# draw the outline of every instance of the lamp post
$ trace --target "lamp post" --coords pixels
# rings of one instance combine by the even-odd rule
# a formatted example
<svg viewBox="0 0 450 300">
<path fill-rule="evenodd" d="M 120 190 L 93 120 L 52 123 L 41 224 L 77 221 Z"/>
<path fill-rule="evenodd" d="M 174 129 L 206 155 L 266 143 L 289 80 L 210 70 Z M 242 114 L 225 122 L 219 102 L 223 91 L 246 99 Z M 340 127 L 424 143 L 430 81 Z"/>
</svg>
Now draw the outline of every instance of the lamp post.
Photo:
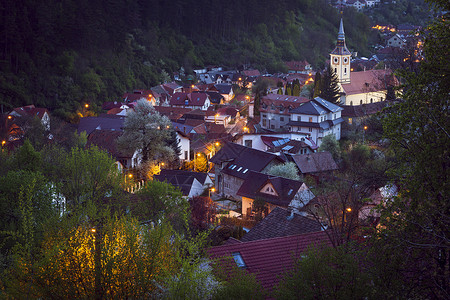
<svg viewBox="0 0 450 300">
<path fill-rule="evenodd" d="M 215 192 L 215 188 L 213 187 L 209 189 L 208 190 L 209 193 L 208 193 L 210 200 L 211 198 L 211 192 L 214 193 Z"/>
<path fill-rule="evenodd" d="M 363 144 L 365 144 L 365 133 L 368 128 L 368 127 L 366 124 L 363 128 Z"/>
</svg>

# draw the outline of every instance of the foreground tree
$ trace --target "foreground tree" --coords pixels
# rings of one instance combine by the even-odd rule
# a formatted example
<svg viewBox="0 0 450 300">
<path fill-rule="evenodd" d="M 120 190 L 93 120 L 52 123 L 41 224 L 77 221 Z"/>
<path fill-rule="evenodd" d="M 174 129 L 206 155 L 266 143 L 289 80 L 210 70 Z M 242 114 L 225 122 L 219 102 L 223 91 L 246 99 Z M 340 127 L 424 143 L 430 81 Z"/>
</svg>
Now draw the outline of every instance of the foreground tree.
<svg viewBox="0 0 450 300">
<path fill-rule="evenodd" d="M 447 11 L 446 15 L 434 22 L 424 34 L 425 40 L 423 49 L 425 58 L 418 73 L 402 73 L 404 84 L 403 100 L 388 109 L 383 120 L 384 135 L 390 142 L 398 164 L 393 179 L 401 185 L 401 194 L 393 201 L 386 204 L 381 222 L 385 229 L 381 232 L 392 249 L 398 249 L 398 254 L 413 259 L 418 266 L 423 266 L 416 271 L 420 276 L 420 282 L 404 282 L 422 298 L 449 298 L 450 238 L 448 229 L 450 225 L 450 203 L 447 198 L 450 193 L 449 181 L 450 177 L 450 125 L 449 121 L 450 93 L 450 68 L 447 60 L 450 53 L 450 24 L 448 12 L 449 4 L 445 1 L 427 1 Z"/>
</svg>

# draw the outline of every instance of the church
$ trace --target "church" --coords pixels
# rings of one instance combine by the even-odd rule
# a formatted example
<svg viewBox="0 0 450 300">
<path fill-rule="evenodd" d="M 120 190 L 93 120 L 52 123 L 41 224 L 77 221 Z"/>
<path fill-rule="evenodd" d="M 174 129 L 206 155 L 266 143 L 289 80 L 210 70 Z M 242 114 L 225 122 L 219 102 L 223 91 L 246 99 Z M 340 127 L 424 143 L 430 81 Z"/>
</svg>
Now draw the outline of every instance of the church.
<svg viewBox="0 0 450 300">
<path fill-rule="evenodd" d="M 346 47 L 343 23 L 341 18 L 337 43 L 335 48 L 330 54 L 330 66 L 337 75 L 341 92 L 340 105 L 359 105 L 383 101 L 386 100 L 387 89 L 389 85 L 395 85 L 396 79 L 390 70 L 383 69 L 381 70 L 371 70 L 355 72 L 351 71 L 350 59 L 352 54 Z"/>
</svg>

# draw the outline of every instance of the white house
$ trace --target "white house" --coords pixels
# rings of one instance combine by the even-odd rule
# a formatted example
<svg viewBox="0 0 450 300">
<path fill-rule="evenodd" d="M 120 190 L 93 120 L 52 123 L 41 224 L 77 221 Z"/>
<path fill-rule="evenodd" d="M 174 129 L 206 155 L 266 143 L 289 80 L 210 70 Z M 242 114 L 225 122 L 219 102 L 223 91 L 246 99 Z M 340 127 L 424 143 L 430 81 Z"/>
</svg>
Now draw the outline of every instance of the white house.
<svg viewBox="0 0 450 300">
<path fill-rule="evenodd" d="M 340 140 L 341 134 L 341 124 L 343 121 L 341 114 L 342 108 L 319 97 L 316 98 L 299 106 L 291 111 L 291 121 L 287 124 L 293 132 L 307 132 L 312 140 L 316 145 L 320 146 L 323 137 L 330 134 L 335 134 L 336 140 Z"/>
</svg>

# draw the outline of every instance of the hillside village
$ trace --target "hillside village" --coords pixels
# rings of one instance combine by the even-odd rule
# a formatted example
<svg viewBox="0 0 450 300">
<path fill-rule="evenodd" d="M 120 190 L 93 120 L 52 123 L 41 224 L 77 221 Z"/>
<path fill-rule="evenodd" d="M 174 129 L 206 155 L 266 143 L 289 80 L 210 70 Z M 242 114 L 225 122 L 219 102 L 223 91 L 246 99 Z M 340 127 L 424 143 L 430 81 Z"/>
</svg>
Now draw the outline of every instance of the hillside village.
<svg viewBox="0 0 450 300">
<path fill-rule="evenodd" d="M 210 241 L 206 251 L 209 259 L 233 258 L 222 263 L 226 270 L 236 267 L 252 274 L 267 293 L 275 293 L 285 271 L 293 269 L 292 256 L 299 260 L 310 247 L 337 247 L 351 241 L 363 241 L 371 230 L 378 230 L 382 216 L 377 208 L 393 201 L 401 191 L 401 184 L 387 181 L 385 174 L 390 158 L 382 152 L 389 146 L 382 136 L 381 119 L 386 110 L 402 100 L 399 80 L 392 72 L 403 65 L 415 70 L 423 59 L 423 42 L 415 26 L 375 25 L 374 29 L 383 32 L 385 45 L 376 45 L 377 52 L 370 58 L 361 57 L 347 48 L 345 37 L 345 20 L 341 19 L 334 49 L 330 49 L 326 70 L 316 70 L 306 61 L 286 61 L 287 73 L 269 74 L 247 66 L 241 69 L 230 70 L 220 66 L 207 66 L 187 75 L 182 68 L 171 76 L 173 80 L 151 87 L 138 87 L 134 90 L 126 91 L 120 99 L 103 103 L 102 107 L 94 109 L 87 101 L 79 115 L 79 123 L 71 124 L 53 118 L 49 109 L 32 105 L 15 108 L 1 116 L 2 151 L 13 153 L 22 147 L 27 139 L 37 149 L 53 144 L 81 145 L 85 150 L 97 147 L 113 158 L 115 167 L 125 181 L 120 191 L 126 193 L 132 206 L 140 202 L 139 193 L 157 182 L 168 183 L 189 202 L 197 229 L 209 230 Z M 327 69 L 332 72 L 335 84 L 334 100 L 318 90 L 316 82 L 326 76 Z M 358 10 L 378 5 L 380 1 L 331 1 L 337 6 L 353 6 Z M 150 140 L 141 142 L 141 148 L 130 144 L 124 136 L 133 132 L 145 141 L 145 134 L 150 134 Z M 143 111 L 148 124 L 131 123 L 130 114 L 137 117 Z M 160 138 L 176 157 L 152 149 L 159 149 Z M 148 225 L 155 227 L 159 220 L 143 215 Z M 45 138 L 32 140 L 39 133 Z M 66 207 L 64 196 L 58 200 Z"/>
</svg>

